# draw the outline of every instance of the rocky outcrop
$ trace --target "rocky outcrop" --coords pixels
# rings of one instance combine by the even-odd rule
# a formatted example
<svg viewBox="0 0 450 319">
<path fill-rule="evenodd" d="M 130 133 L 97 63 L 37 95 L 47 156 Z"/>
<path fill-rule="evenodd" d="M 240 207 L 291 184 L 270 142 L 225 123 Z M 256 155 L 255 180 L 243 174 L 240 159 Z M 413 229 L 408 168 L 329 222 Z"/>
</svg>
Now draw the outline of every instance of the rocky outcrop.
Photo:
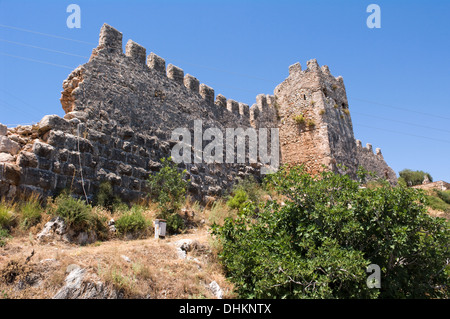
<svg viewBox="0 0 450 319">
<path fill-rule="evenodd" d="M 70 265 L 68 268 L 69 272 L 64 282 L 64 286 L 54 295 L 52 299 L 123 299 L 123 293 L 117 291 L 113 288 L 106 285 L 93 275 L 88 273 L 87 270 L 82 268 L 77 265 Z"/>
<path fill-rule="evenodd" d="M 37 236 L 38 241 L 42 242 L 46 242 L 56 240 L 61 240 L 66 242 L 73 243 L 80 245 L 86 245 L 94 242 L 98 239 L 94 231 L 76 231 L 67 226 L 63 218 L 59 217 L 54 217 L 51 221 L 47 222 L 41 232 Z"/>
</svg>

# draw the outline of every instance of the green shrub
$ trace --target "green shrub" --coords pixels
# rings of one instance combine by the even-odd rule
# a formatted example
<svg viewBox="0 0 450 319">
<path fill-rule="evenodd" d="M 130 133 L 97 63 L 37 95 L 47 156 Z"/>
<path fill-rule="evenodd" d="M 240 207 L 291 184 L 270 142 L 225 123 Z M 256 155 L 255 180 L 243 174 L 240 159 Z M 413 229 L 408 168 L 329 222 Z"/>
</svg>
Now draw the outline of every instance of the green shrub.
<svg viewBox="0 0 450 319">
<path fill-rule="evenodd" d="M 305 116 L 304 118 L 303 114 L 299 114 L 299 115 L 294 116 L 294 118 L 293 118 L 296 123 L 300 125 L 303 125 L 306 121 Z"/>
<path fill-rule="evenodd" d="M 167 230 L 171 233 L 178 233 L 185 228 L 185 224 L 183 219 L 179 214 L 175 213 L 176 214 L 172 214 L 167 217 L 166 222 Z"/>
<path fill-rule="evenodd" d="M 260 202 L 263 197 L 266 193 L 263 188 L 261 184 L 257 182 L 253 176 L 244 179 L 240 179 L 237 184 L 233 186 L 231 193 L 228 197 L 227 205 L 232 209 L 236 209 L 241 210 L 246 202 L 250 201 L 256 204 Z"/>
<path fill-rule="evenodd" d="M 316 125 L 316 123 L 311 119 L 310 118 L 307 122 L 307 126 L 311 128 L 314 128 Z"/>
<path fill-rule="evenodd" d="M 98 191 L 95 198 L 95 204 L 99 206 L 101 206 L 107 209 L 112 212 L 117 211 L 115 210 L 120 209 L 123 204 L 120 199 L 120 197 L 114 194 L 114 191 L 112 186 L 110 182 L 109 181 L 105 181 L 101 183 L 100 183 Z"/>
<path fill-rule="evenodd" d="M 446 213 L 450 213 L 450 204 L 447 203 L 438 196 L 428 195 L 427 198 L 428 202 L 428 206 L 435 210 L 441 211 Z"/>
<path fill-rule="evenodd" d="M 21 204 L 19 209 L 20 215 L 20 226 L 25 229 L 29 229 L 29 228 L 38 224 L 41 220 L 43 209 L 39 201 L 35 200 L 31 200 Z"/>
<path fill-rule="evenodd" d="M 239 210 L 242 206 L 243 208 L 244 203 L 248 201 L 249 199 L 248 195 L 247 194 L 244 190 L 240 189 L 239 189 L 234 192 L 234 196 L 230 197 L 228 201 L 227 200 L 227 205 L 232 209 L 237 209 Z"/>
<path fill-rule="evenodd" d="M 68 227 L 72 228 L 76 231 L 82 231 L 95 230 L 96 222 L 94 214 L 92 212 L 92 206 L 87 204 L 81 199 L 76 199 L 71 196 L 67 194 L 62 194 L 56 198 L 55 201 L 56 206 L 55 215 L 62 217 L 65 221 Z"/>
<path fill-rule="evenodd" d="M 424 179 L 426 175 L 427 176 L 431 183 L 433 181 L 432 176 L 428 173 L 423 171 L 417 170 L 419 171 L 413 171 L 409 169 L 405 169 L 399 172 L 399 176 L 404 180 L 408 187 L 409 186 L 421 185 Z"/>
<path fill-rule="evenodd" d="M 437 190 L 437 196 L 441 199 L 446 203 L 450 205 L 450 190 L 444 191 Z"/>
<path fill-rule="evenodd" d="M 189 180 L 185 180 L 186 170 L 179 173 L 176 165 L 170 158 L 164 159 L 161 159 L 162 167 L 155 175 L 150 175 L 149 182 L 152 197 L 156 199 L 160 212 L 159 218 L 167 219 L 170 215 L 175 213 L 180 209 L 186 194 Z"/>
<path fill-rule="evenodd" d="M 139 206 L 135 205 L 127 212 L 122 212 L 121 216 L 115 221 L 115 225 L 117 230 L 120 234 L 134 233 L 136 232 L 143 231 L 149 227 L 150 223 L 143 215 L 143 208 Z"/>
<path fill-rule="evenodd" d="M 6 240 L 11 237 L 8 231 L 7 230 L 0 227 L 0 247 L 4 247 L 6 244 Z"/>
<path fill-rule="evenodd" d="M 375 188 L 360 188 L 360 184 L 346 176 L 324 171 L 316 177 L 305 174 L 302 168 L 294 167 L 289 170 L 285 168 L 267 177 L 267 181 L 283 196 L 284 205 L 269 200 L 264 206 L 258 207 L 249 202 L 236 219 L 227 219 L 223 226 L 213 225 L 213 232 L 220 245 L 219 257 L 241 298 L 444 298 L 448 298 L 449 274 L 444 271 L 449 252 L 450 230 L 444 219 L 431 217 L 427 214 L 425 194 L 419 190 L 402 187 L 391 187 L 385 183 Z M 366 283 L 368 276 L 366 269 L 371 263 L 381 267 L 381 289 L 369 289 Z M 256 208 L 260 211 L 255 215 Z"/>
<path fill-rule="evenodd" d="M 14 211 L 14 207 L 8 203 L 4 202 L 0 202 L 0 228 L 6 229 L 10 229 L 13 225 L 15 220 Z"/>
</svg>

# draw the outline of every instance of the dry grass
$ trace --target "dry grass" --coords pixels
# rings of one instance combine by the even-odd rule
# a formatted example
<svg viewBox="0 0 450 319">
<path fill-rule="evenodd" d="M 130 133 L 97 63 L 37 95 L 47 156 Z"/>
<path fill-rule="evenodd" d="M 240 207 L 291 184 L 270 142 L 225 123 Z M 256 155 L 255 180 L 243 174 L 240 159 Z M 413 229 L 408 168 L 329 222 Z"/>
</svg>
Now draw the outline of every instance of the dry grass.
<svg viewBox="0 0 450 319">
<path fill-rule="evenodd" d="M 0 280 L 0 298 L 51 298 L 63 286 L 67 267 L 71 264 L 76 264 L 85 269 L 96 278 L 124 293 L 126 298 L 141 298 L 148 297 L 157 299 L 164 298 L 182 299 L 195 298 L 214 298 L 208 287 L 211 282 L 215 280 L 224 291 L 225 298 L 235 297 L 232 292 L 233 286 L 225 279 L 222 268 L 209 244 L 210 237 L 206 227 L 199 229 L 194 229 L 187 233 L 177 236 L 169 236 L 162 240 L 151 238 L 130 241 L 115 239 L 104 242 L 99 242 L 83 247 L 58 241 L 40 245 L 33 237 L 23 236 L 10 239 L 5 247 L 0 248 L 0 271 L 5 268 L 12 259 L 23 263 L 31 251 L 35 252 L 28 265 L 34 274 L 40 278 L 38 284 L 32 285 L 26 285 L 24 289 L 17 289 L 17 280 L 13 285 Z M 182 238 L 195 239 L 198 243 L 195 249 L 188 253 L 188 259 L 179 259 L 176 252 L 176 246 L 172 243 Z M 123 256 L 129 257 L 130 262 L 126 261 Z"/>
</svg>

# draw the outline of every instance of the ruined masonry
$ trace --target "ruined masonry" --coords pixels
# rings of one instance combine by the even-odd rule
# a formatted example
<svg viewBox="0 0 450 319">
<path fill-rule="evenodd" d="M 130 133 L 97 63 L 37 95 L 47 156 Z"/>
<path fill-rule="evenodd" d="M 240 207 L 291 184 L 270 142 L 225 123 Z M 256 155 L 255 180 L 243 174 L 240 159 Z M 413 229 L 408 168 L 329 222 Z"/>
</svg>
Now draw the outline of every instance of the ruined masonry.
<svg viewBox="0 0 450 319">
<path fill-rule="evenodd" d="M 122 34 L 105 23 L 101 28 L 98 47 L 94 49 L 89 61 L 75 69 L 63 83 L 61 103 L 66 114 L 63 119 L 56 115 L 46 115 L 37 125 L 8 128 L 0 124 L 0 198 L 13 198 L 19 194 L 37 193 L 43 196 L 53 195 L 69 187 L 75 195 L 93 197 L 102 181 L 110 181 L 118 194 L 126 201 L 134 201 L 149 193 L 146 181 L 149 175 L 159 170 L 161 158 L 170 156 L 172 147 L 179 141 L 170 140 L 173 129 L 183 127 L 193 131 L 194 120 L 202 120 L 203 128 L 216 127 L 225 133 L 225 128 L 279 128 L 281 164 L 303 164 L 310 173 L 315 174 L 325 168 L 335 171 L 343 170 L 338 164 L 348 167 L 346 173 L 354 176 L 359 165 L 396 184 L 396 174 L 385 162 L 379 149 L 374 153 L 370 144 L 364 147 L 355 139 L 344 85 L 342 77 L 333 78 L 327 66 L 320 67 L 315 60 L 309 61 L 304 71 L 299 63 L 289 66 L 289 76 L 275 88 L 274 95 L 259 94 L 253 107 L 227 98 L 220 94 L 216 96 L 213 89 L 173 64 L 166 65 L 165 60 L 152 52 L 147 56 L 146 49 L 131 40 L 127 41 L 125 55 L 122 50 Z M 188 171 L 188 177 L 191 181 L 189 192 L 195 197 L 205 201 L 212 200 L 230 188 L 237 179 L 252 176 L 259 178 L 261 164 L 249 162 L 247 157 L 247 162 L 240 164 L 183 163 L 178 166 Z M 203 140 L 203 147 L 210 142 Z"/>
</svg>

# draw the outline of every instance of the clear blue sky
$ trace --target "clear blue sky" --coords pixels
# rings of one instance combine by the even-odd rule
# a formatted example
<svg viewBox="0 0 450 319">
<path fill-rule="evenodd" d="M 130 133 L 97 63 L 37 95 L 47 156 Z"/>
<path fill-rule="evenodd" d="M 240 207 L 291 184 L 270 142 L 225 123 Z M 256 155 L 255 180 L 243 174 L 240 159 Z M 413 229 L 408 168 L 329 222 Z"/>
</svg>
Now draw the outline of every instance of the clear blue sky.
<svg viewBox="0 0 450 319">
<path fill-rule="evenodd" d="M 74 68 L 86 62 L 97 42 L 101 25 L 106 22 L 124 33 L 124 44 L 130 38 L 147 48 L 147 53 L 154 52 L 210 86 L 225 96 L 252 105 L 258 93 L 272 94 L 275 87 L 287 77 L 289 65 L 299 61 L 305 68 L 307 59 L 317 58 L 320 65 L 328 65 L 335 76 L 342 75 L 346 86 L 356 138 L 381 148 L 387 162 L 397 173 L 404 168 L 427 170 L 435 179 L 450 181 L 450 1 L 319 0 L 311 1 L 166 1 L 20 1 L 0 0 L 0 122 L 7 124 L 30 123 L 37 122 L 46 114 L 64 115 L 59 100 L 63 81 Z M 73 2 L 81 7 L 81 29 L 70 29 L 66 26 L 67 6 Z M 371 2 L 381 6 L 381 29 L 368 29 L 366 8 Z M 82 41 L 76 42 L 13 29 L 7 27 L 20 28 Z M 65 52 L 73 55 L 43 50 L 36 47 Z"/>
</svg>

